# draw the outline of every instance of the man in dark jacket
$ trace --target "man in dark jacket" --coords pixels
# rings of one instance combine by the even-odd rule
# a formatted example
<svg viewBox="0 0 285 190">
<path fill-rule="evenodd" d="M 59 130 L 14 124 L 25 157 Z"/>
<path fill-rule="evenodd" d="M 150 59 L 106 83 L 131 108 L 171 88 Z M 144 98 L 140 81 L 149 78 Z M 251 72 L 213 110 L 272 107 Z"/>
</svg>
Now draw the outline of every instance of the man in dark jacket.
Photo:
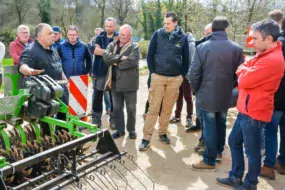
<svg viewBox="0 0 285 190">
<path fill-rule="evenodd" d="M 106 79 L 106 77 L 108 70 L 108 65 L 104 63 L 102 55 L 103 55 L 101 50 L 103 50 L 107 48 L 108 44 L 112 42 L 117 35 L 118 37 L 118 33 L 115 32 L 116 28 L 116 19 L 112 18 L 113 17 L 108 17 L 105 21 L 105 30 L 96 37 L 95 47 L 94 45 L 91 49 L 91 52 L 94 52 L 95 56 L 95 59 L 93 65 L 93 80 L 95 80 L 94 85 L 93 91 L 92 110 L 92 123 L 101 126 L 102 124 L 101 120 L 103 107 L 103 97 Z M 110 93 L 110 97 L 111 109 L 110 118 L 109 120 L 111 129 L 115 129 L 115 125 L 113 121 L 113 110 L 112 93 Z"/>
<path fill-rule="evenodd" d="M 205 146 L 205 151 L 203 155 L 203 160 L 199 163 L 192 165 L 193 170 L 214 171 L 217 157 L 221 160 L 224 148 L 226 133 L 226 121 L 227 111 L 231 103 L 232 91 L 234 87 L 235 72 L 237 68 L 243 61 L 243 52 L 241 47 L 228 39 L 226 31 L 229 25 L 228 20 L 224 17 L 219 16 L 214 19 L 212 23 L 212 32 L 209 37 L 209 40 L 201 44 L 197 47 L 195 56 L 190 69 L 190 84 L 194 93 L 196 93 L 196 104 L 201 109 L 204 125 L 203 131 Z"/>
<path fill-rule="evenodd" d="M 67 37 L 66 41 L 58 45 L 58 53 L 62 61 L 62 65 L 64 73 L 68 80 L 71 76 L 87 75 L 89 71 L 91 68 L 92 64 L 91 60 L 91 56 L 86 44 L 80 40 L 79 37 L 78 28 L 72 25 L 68 27 L 67 32 Z M 64 88 L 66 96 L 63 100 L 64 103 L 68 105 L 68 97 L 69 99 L 68 93 L 69 95 L 67 88 Z"/>
<path fill-rule="evenodd" d="M 125 135 L 124 105 L 125 102 L 127 110 L 127 123 L 126 127 L 129 134 L 129 139 L 136 139 L 135 125 L 136 123 L 136 114 L 137 92 L 139 84 L 139 77 L 138 66 L 140 55 L 139 46 L 131 40 L 132 36 L 132 29 L 130 25 L 126 24 L 120 27 L 119 34 L 119 38 L 113 42 L 109 44 L 106 50 L 102 50 L 104 54 L 103 55 L 104 62 L 109 66 L 108 76 L 106 82 L 105 86 L 112 89 L 114 112 L 114 116 L 116 132 L 111 135 L 115 139 Z"/>
<path fill-rule="evenodd" d="M 278 130 L 278 124 L 280 127 L 280 146 L 278 160 L 279 164 L 277 164 L 276 170 L 281 174 L 285 174 L 285 77 L 283 76 L 278 89 L 274 96 L 274 111 L 272 117 L 271 122 L 267 123 L 265 127 L 265 155 L 264 164 L 261 170 L 260 175 L 268 178 L 273 180 L 276 178 L 275 175 L 274 167 L 276 163 L 276 158 L 278 146 L 278 140 L 277 136 Z M 281 36 L 277 39 L 282 42 L 282 49 L 284 59 L 285 57 L 285 19 L 283 19 L 281 23 L 281 31 L 282 29 Z"/>
<path fill-rule="evenodd" d="M 166 144 L 170 144 L 170 140 L 167 136 L 167 131 L 172 110 L 179 93 L 179 88 L 183 81 L 183 77 L 187 74 L 189 66 L 189 46 L 187 37 L 183 31 L 178 25 L 178 19 L 176 14 L 172 12 L 168 12 L 165 16 L 164 21 L 164 27 L 156 31 L 153 35 L 150 42 L 147 58 L 148 67 L 151 74 L 151 82 L 149 90 L 149 95 L 148 99 L 150 104 L 143 131 L 144 135 L 143 139 L 139 148 L 140 151 L 146 150 L 150 146 L 150 142 L 158 116 L 159 111 L 162 103 L 162 110 L 159 119 L 159 140 Z"/>
</svg>

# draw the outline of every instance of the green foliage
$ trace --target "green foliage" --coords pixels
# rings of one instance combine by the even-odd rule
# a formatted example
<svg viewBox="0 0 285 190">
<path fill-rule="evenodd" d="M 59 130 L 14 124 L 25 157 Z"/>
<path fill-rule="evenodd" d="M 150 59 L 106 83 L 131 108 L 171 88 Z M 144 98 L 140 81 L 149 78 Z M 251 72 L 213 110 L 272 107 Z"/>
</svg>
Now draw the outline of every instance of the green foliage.
<svg viewBox="0 0 285 190">
<path fill-rule="evenodd" d="M 15 33 L 11 32 L 8 32 L 8 30 L 4 30 L 6 31 L 0 32 L 0 40 L 5 46 L 5 51 L 6 49 L 5 56 L 6 57 L 10 57 L 10 53 L 9 48 L 10 42 L 12 42 L 16 37 Z"/>
<path fill-rule="evenodd" d="M 43 23 L 46 23 L 51 24 L 51 11 L 50 13 L 51 5 L 51 1 L 49 0 L 38 0 L 37 2 L 37 6 L 39 11 L 39 15 L 41 19 L 42 24 Z"/>
<path fill-rule="evenodd" d="M 141 59 L 145 59 L 147 54 L 148 49 L 150 41 L 141 41 L 143 42 L 138 42 L 140 49 Z"/>
<path fill-rule="evenodd" d="M 11 58 L 6 58 L 2 60 L 2 67 L 8 66 L 12 66 L 13 64 L 13 59 Z"/>
</svg>

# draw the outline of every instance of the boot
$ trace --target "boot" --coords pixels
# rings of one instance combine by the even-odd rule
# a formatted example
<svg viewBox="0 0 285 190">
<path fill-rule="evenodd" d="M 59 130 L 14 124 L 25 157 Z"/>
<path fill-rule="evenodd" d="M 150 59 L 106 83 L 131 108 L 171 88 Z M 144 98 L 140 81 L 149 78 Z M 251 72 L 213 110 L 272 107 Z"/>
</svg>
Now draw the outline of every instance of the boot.
<svg viewBox="0 0 285 190">
<path fill-rule="evenodd" d="M 276 179 L 275 172 L 273 168 L 270 168 L 266 166 L 262 166 L 260 174 L 260 176 L 267 178 L 271 180 L 275 180 Z"/>
</svg>

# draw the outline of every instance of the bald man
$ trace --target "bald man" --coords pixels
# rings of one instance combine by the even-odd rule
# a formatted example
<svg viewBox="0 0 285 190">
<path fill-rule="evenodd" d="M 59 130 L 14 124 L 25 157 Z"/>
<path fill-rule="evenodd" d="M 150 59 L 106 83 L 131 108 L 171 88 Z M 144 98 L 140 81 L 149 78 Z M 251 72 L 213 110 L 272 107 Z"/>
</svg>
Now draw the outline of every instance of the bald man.
<svg viewBox="0 0 285 190">
<path fill-rule="evenodd" d="M 18 67 L 21 74 L 28 76 L 38 75 L 41 74 L 45 74 L 49 76 L 55 80 L 67 80 L 63 72 L 61 60 L 56 49 L 53 46 L 55 38 L 52 28 L 49 24 L 41 23 L 36 26 L 35 31 L 35 41 L 27 46 L 24 50 L 20 58 Z M 40 123 L 41 127 L 43 131 L 43 135 L 47 134 L 48 136 L 50 133 L 49 126 L 45 123 Z M 68 96 L 67 84 L 64 88 L 64 94 L 61 99 L 64 103 Z M 58 119 L 65 120 L 65 114 L 61 113 L 58 113 L 57 116 Z"/>
</svg>

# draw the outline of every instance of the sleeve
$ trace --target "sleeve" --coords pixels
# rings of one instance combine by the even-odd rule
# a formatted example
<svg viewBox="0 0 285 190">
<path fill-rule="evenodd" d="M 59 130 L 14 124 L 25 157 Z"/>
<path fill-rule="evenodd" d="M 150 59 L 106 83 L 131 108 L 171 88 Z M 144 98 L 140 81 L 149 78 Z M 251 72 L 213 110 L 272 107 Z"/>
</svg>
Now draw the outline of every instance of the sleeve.
<svg viewBox="0 0 285 190">
<path fill-rule="evenodd" d="M 243 52 L 242 48 L 239 48 L 238 53 L 237 60 L 237 62 L 236 71 L 238 67 L 245 61 L 243 56 Z M 238 86 L 238 81 L 237 80 L 238 78 L 236 74 L 234 76 L 234 81 L 233 79 L 234 84 L 234 88 Z"/>
<path fill-rule="evenodd" d="M 86 74 L 88 74 L 88 73 L 91 69 L 92 65 L 92 61 L 90 53 L 87 46 L 85 46 L 86 50 L 85 51 L 86 67 Z"/>
<path fill-rule="evenodd" d="M 127 59 L 120 62 L 119 62 L 118 66 L 119 70 L 125 70 L 138 67 L 138 65 L 140 57 L 140 50 L 138 45 L 136 44 L 137 45 L 133 45 L 131 52 L 129 55 L 125 55 L 127 56 Z"/>
<path fill-rule="evenodd" d="M 254 66 L 250 66 L 250 67 L 245 63 L 239 66 L 236 73 L 238 77 L 238 86 L 242 88 L 254 88 L 262 84 L 267 81 L 270 76 L 274 75 L 275 72 L 278 67 L 274 66 L 272 60 L 260 59 Z"/>
<path fill-rule="evenodd" d="M 0 63 L 2 63 L 3 58 L 4 60 L 5 52 L 5 46 L 1 41 L 0 43 Z"/>
<path fill-rule="evenodd" d="M 5 46 L 1 41 L 0 43 L 0 74 L 2 74 L 2 60 L 4 59 L 5 53 Z"/>
<path fill-rule="evenodd" d="M 154 59 L 155 54 L 156 50 L 157 42 L 158 31 L 156 31 L 153 35 L 150 41 L 150 42 L 147 55 L 147 63 L 150 73 L 151 74 L 155 72 Z"/>
<path fill-rule="evenodd" d="M 19 62 L 20 55 L 18 55 L 16 46 L 14 42 L 11 42 L 9 48 L 10 54 L 14 62 L 14 65 L 18 64 Z"/>
<path fill-rule="evenodd" d="M 190 70 L 191 64 L 193 60 L 195 53 L 196 48 L 195 43 L 195 41 L 190 41 L 189 43 L 188 41 L 189 47 L 189 69 L 187 74 L 189 77 L 190 73 Z"/>
<path fill-rule="evenodd" d="M 187 74 L 189 67 L 189 46 L 187 36 L 185 40 L 186 41 L 182 49 L 182 59 L 183 61 L 181 69 L 181 74 L 183 77 Z"/>
<path fill-rule="evenodd" d="M 199 91 L 202 75 L 202 62 L 200 56 L 199 50 L 197 49 L 195 53 L 193 62 L 192 63 L 190 68 L 190 72 L 189 79 L 191 88 L 193 92 L 193 93 L 197 93 L 198 89 Z"/>
<path fill-rule="evenodd" d="M 61 45 L 59 43 L 57 50 L 59 56 L 62 60 L 62 54 Z"/>
<path fill-rule="evenodd" d="M 25 64 L 31 68 L 34 68 L 35 70 L 35 61 L 31 53 L 30 49 L 26 48 L 25 48 L 21 55 L 19 60 L 18 69 L 19 69 L 22 64 Z"/>
<path fill-rule="evenodd" d="M 119 61 L 121 57 L 119 54 L 112 54 L 113 50 L 112 52 L 114 44 L 115 43 L 111 43 L 107 46 L 106 50 L 106 54 L 105 52 L 103 56 L 104 63 L 108 65 L 112 65 L 119 62 Z"/>
</svg>

